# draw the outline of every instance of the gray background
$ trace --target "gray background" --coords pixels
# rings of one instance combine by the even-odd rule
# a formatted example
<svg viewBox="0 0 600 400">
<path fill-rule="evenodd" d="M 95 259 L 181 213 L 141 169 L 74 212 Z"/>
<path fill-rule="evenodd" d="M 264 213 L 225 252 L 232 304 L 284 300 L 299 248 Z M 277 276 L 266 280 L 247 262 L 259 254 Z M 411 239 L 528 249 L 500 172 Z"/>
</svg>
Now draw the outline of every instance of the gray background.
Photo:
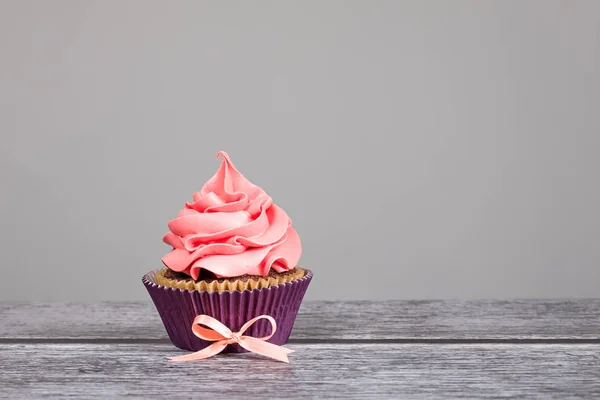
<svg viewBox="0 0 600 400">
<path fill-rule="evenodd" d="M 146 300 L 141 274 L 161 266 L 160 259 L 170 248 L 160 242 L 169 220 L 218 167 L 215 152 L 226 149 L 244 175 L 264 188 L 290 215 L 305 245 L 301 264 L 316 272 L 307 299 L 582 297 L 600 296 L 600 159 L 600 1 L 275 1 L 271 2 L 139 1 L 0 1 L 0 246 L 1 256 L 0 300 Z"/>
</svg>

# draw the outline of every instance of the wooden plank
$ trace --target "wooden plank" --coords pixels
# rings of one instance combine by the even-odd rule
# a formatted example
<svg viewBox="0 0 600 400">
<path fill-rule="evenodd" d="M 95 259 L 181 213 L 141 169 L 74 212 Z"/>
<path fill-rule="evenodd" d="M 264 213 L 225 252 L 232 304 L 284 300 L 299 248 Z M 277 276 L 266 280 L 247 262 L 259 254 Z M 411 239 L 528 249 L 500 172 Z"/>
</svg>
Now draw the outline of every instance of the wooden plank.
<svg viewBox="0 0 600 400">
<path fill-rule="evenodd" d="M 292 341 L 337 340 L 458 339 L 600 339 L 600 299 L 592 300 L 532 300 L 510 301 L 399 301 L 377 302 L 305 302 L 300 311 L 292 336 Z M 24 304 L 0 303 L 0 340 L 9 338 L 44 339 L 48 338 L 63 339 L 166 339 L 166 334 L 152 303 L 144 302 L 77 304 Z"/>
<path fill-rule="evenodd" d="M 513 345 L 507 344 L 485 345 L 337 344 L 289 345 L 297 352 L 290 354 L 290 365 L 267 360 L 252 354 L 222 354 L 207 360 L 184 363 L 167 363 L 166 357 L 183 353 L 170 345 L 110 344 L 0 344 L 0 364 L 3 370 L 0 379 L 1 394 L 9 398 L 59 397 L 94 398 L 113 398 L 127 395 L 148 398 L 188 398 L 194 396 L 236 398 L 342 397 L 365 398 L 404 398 L 427 397 L 439 399 L 464 397 L 473 398 L 594 398 L 600 396 L 600 345 Z"/>
</svg>

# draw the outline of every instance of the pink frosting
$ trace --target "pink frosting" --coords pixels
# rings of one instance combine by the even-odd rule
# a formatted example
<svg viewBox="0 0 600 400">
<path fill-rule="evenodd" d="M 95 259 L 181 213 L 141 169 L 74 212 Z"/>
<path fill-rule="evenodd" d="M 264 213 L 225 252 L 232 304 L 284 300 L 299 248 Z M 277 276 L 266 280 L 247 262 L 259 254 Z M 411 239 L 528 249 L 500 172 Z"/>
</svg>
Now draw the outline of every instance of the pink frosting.
<svg viewBox="0 0 600 400">
<path fill-rule="evenodd" d="M 215 175 L 206 182 L 199 192 L 194 193 L 192 203 L 186 203 L 185 208 L 179 212 L 179 216 L 168 223 L 170 231 L 163 238 L 164 242 L 172 246 L 173 250 L 162 258 L 163 263 L 172 270 L 185 273 L 195 279 L 199 276 L 201 269 L 205 269 L 220 277 L 234 277 L 246 274 L 266 276 L 271 268 L 278 272 L 282 272 L 295 268 L 302 252 L 299 236 L 291 225 L 291 221 L 286 212 L 274 204 L 270 196 L 260 188 L 249 181 L 235 168 L 226 152 L 221 151 L 216 155 L 223 157 L 220 167 Z"/>
</svg>

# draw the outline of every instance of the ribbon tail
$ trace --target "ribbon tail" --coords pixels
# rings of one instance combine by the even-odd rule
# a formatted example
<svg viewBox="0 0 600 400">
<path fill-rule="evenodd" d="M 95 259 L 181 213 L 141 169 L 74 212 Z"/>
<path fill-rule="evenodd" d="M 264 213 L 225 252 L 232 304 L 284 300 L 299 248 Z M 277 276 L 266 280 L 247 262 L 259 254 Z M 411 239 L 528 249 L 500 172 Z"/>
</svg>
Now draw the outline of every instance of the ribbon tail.
<svg viewBox="0 0 600 400">
<path fill-rule="evenodd" d="M 288 354 L 294 351 L 293 350 L 280 346 L 252 337 L 247 336 L 243 336 L 239 342 L 240 346 L 250 351 L 282 362 L 289 363 L 287 355 Z"/>
<path fill-rule="evenodd" d="M 203 359 L 214 356 L 224 350 L 227 345 L 227 340 L 220 340 L 201 350 L 194 353 L 175 357 L 168 358 L 168 361 L 174 362 L 178 362 L 196 360 Z"/>
</svg>

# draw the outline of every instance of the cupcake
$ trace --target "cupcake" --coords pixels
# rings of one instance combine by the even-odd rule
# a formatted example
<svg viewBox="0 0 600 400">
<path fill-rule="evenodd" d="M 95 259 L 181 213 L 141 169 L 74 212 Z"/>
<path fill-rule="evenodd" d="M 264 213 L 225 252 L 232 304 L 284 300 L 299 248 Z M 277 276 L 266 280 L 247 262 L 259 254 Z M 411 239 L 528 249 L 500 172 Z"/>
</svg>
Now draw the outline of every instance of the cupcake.
<svg viewBox="0 0 600 400">
<path fill-rule="evenodd" d="M 162 258 L 164 268 L 145 274 L 143 281 L 156 307 L 171 341 L 178 348 L 195 351 L 202 349 L 214 343 L 199 338 L 191 331 L 194 320 L 199 314 L 213 317 L 234 332 L 239 331 L 245 323 L 260 315 L 268 315 L 276 321 L 276 330 L 268 342 L 278 345 L 286 344 L 302 300 L 312 277 L 312 271 L 297 266 L 302 250 L 300 239 L 285 211 L 273 203 L 272 198 L 259 187 L 247 180 L 235 167 L 226 152 L 218 152 L 217 157 L 222 159 L 218 171 L 201 188 L 168 225 L 169 230 L 162 241 L 173 248 Z M 268 319 L 259 319 L 243 335 L 259 338 L 270 336 L 272 327 Z M 239 352 L 246 351 L 236 342 L 225 347 L 225 352 Z"/>
</svg>

